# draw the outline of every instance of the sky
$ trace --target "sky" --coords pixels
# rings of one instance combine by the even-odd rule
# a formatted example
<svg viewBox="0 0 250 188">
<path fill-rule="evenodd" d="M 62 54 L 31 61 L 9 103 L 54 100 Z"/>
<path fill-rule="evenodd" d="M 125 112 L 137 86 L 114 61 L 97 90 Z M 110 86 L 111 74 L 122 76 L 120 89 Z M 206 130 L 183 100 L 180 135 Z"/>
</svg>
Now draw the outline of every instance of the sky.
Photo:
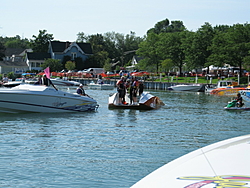
<svg viewBox="0 0 250 188">
<path fill-rule="evenodd" d="M 88 35 L 97 34 L 102 34 L 113 31 L 117 33 L 130 34 L 131 31 L 136 33 L 136 36 L 143 37 L 150 28 L 153 28 L 156 23 L 167 18 L 170 21 L 182 21 L 185 27 L 190 31 L 195 31 L 207 22 L 213 26 L 220 25 L 229 25 L 249 23 L 250 19 L 250 0 L 148 0 L 144 1 L 140 0 L 75 0 L 27 0 L 23 1 L 17 0 L 0 0 L 0 36 L 7 37 L 13 37 L 18 35 L 22 38 L 32 39 L 33 35 L 38 36 L 40 30 L 47 30 L 47 34 L 53 34 L 54 40 L 67 41 L 76 41 L 78 32 L 82 32 Z"/>
</svg>

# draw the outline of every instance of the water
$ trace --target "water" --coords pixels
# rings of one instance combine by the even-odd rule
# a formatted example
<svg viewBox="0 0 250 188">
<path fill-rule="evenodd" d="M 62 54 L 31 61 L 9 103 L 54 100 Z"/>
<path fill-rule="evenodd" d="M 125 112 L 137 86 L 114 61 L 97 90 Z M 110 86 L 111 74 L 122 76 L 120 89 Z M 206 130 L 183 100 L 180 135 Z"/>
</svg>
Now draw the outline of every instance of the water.
<svg viewBox="0 0 250 188">
<path fill-rule="evenodd" d="M 232 112 L 224 111 L 223 108 L 230 98 L 193 93 L 161 91 L 150 91 L 162 99 L 166 105 L 158 110 L 148 111 L 124 110 L 107 110 L 108 94 L 115 91 L 86 90 L 86 92 L 97 100 L 100 105 L 98 112 L 53 114 L 26 114 L 12 115 L 0 114 L 0 187 L 51 187 L 55 188 L 68 187 L 100 187 L 104 188 L 117 187 L 126 188 L 131 186 L 142 178 L 161 166 L 187 153 L 212 143 L 237 136 L 249 134 L 250 129 L 249 122 L 250 116 L 248 111 L 238 112 Z"/>
</svg>

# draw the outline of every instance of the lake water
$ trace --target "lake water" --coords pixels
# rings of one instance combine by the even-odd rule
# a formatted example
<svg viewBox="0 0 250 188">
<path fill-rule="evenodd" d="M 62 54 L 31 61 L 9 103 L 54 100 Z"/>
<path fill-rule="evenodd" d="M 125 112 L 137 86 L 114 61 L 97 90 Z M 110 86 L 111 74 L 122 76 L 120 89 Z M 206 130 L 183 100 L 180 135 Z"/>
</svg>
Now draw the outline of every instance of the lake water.
<svg viewBox="0 0 250 188">
<path fill-rule="evenodd" d="M 97 100 L 100 106 L 97 112 L 52 114 L 20 114 L 12 115 L 0 114 L 0 187 L 51 187 L 55 188 L 70 187 L 76 187 L 128 188 L 145 176 L 165 164 L 181 156 L 206 145 L 237 136 L 249 134 L 250 130 L 249 121 L 249 111 L 237 112 L 229 112 L 222 109 L 231 98 L 206 95 L 202 93 L 176 92 L 164 91 L 150 91 L 160 97 L 166 105 L 158 110 L 147 111 L 125 110 L 109 110 L 107 105 L 109 94 L 115 91 L 86 90 L 87 93 Z M 75 91 L 71 88 L 70 92 Z"/>
</svg>

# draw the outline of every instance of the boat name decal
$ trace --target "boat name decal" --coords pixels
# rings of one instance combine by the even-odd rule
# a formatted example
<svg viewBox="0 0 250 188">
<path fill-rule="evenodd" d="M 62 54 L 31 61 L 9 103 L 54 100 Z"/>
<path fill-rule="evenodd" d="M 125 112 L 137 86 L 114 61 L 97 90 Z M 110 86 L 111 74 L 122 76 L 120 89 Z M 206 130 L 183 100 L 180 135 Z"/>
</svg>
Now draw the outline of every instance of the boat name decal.
<svg viewBox="0 0 250 188">
<path fill-rule="evenodd" d="M 187 186 L 184 187 L 187 188 L 200 188 L 205 185 L 211 184 L 211 183 L 215 184 L 215 187 L 213 188 L 226 188 L 230 187 L 239 188 L 247 188 L 245 185 L 249 184 L 245 182 L 250 182 L 250 176 L 242 176 L 232 175 L 228 175 L 226 176 L 217 176 L 211 177 L 207 176 L 192 176 L 180 177 L 177 179 L 184 180 L 200 180 L 199 182 L 191 184 Z"/>
<path fill-rule="evenodd" d="M 52 103 L 53 106 L 58 107 L 62 106 L 68 103 L 66 102 L 61 103 L 59 102 L 56 102 Z"/>
</svg>

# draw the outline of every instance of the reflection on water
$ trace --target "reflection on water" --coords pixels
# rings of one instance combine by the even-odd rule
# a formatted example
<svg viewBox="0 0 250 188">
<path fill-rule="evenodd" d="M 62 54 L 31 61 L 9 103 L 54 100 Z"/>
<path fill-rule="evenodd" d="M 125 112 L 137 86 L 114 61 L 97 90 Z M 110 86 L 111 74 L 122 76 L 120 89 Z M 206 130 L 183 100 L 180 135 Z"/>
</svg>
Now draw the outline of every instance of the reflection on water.
<svg viewBox="0 0 250 188">
<path fill-rule="evenodd" d="M 0 177 L 2 187 L 120 187 L 129 187 L 154 170 L 172 160 L 198 148 L 225 139 L 249 133 L 249 112 L 236 113 L 224 111 L 223 108 L 230 98 L 226 97 L 209 96 L 204 94 L 162 91 L 151 91 L 155 95 L 159 96 L 166 105 L 159 109 L 151 111 L 123 110 L 109 110 L 107 104 L 109 94 L 115 91 L 104 91 L 90 90 L 86 89 L 86 93 L 96 99 L 100 106 L 97 112 L 53 114 L 37 114 L 39 113 L 12 115 L 0 114 L 0 132 L 1 136 L 0 147 Z M 72 88 L 70 92 L 75 92 Z"/>
</svg>

